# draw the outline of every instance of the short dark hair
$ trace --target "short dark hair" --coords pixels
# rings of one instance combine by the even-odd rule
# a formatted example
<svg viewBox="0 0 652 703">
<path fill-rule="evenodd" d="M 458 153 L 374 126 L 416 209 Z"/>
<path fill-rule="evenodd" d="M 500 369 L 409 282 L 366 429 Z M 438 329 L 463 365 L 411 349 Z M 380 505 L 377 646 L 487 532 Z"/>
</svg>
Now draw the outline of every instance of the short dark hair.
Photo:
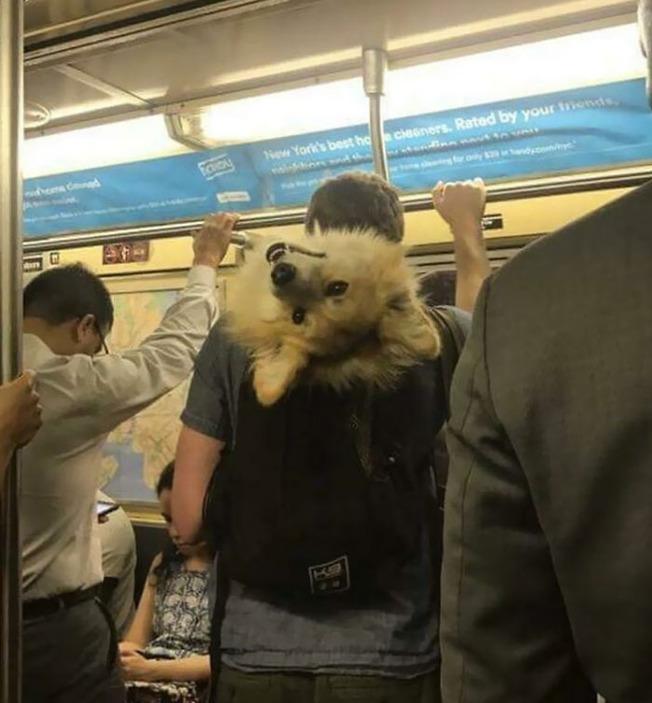
<svg viewBox="0 0 652 703">
<path fill-rule="evenodd" d="M 437 271 L 435 272 L 427 273 L 419 278 L 419 290 L 421 297 L 428 307 L 445 305 L 452 306 L 455 304 L 456 274 L 454 271 Z"/>
<path fill-rule="evenodd" d="M 175 564 L 183 564 L 185 559 L 168 535 L 165 540 L 159 564 L 153 568 L 151 575 L 151 581 L 152 585 L 157 585 L 160 581 L 164 581 L 171 576 Z M 174 462 L 170 462 L 162 470 L 156 485 L 156 493 L 159 498 L 165 489 L 171 491 L 173 486 L 174 470 Z"/>
<path fill-rule="evenodd" d="M 114 311 L 110 295 L 104 283 L 94 274 L 81 264 L 77 263 L 51 269 L 40 274 L 29 283 L 24 290 L 23 299 L 24 316 L 40 318 L 52 325 L 57 325 L 89 314 L 93 314 L 101 331 L 111 330 L 114 319 Z"/>
<path fill-rule="evenodd" d="M 174 475 L 174 462 L 170 462 L 164 467 L 159 476 L 156 486 L 156 493 L 159 498 L 163 490 L 172 490 Z"/>
<path fill-rule="evenodd" d="M 314 234 L 317 225 L 321 230 L 338 229 L 363 229 L 372 228 L 390 241 L 401 242 L 404 235 L 404 214 L 397 190 L 383 179 L 375 174 L 360 172 L 348 172 L 326 181 L 315 190 L 311 199 L 306 218 L 306 229 L 309 234 Z"/>
</svg>

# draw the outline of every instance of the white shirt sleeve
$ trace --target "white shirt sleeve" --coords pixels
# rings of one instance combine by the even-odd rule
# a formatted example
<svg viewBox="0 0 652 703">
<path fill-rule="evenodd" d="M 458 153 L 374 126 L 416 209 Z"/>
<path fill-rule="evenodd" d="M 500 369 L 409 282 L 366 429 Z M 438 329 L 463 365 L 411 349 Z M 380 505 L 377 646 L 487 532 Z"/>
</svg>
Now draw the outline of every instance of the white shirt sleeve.
<svg viewBox="0 0 652 703">
<path fill-rule="evenodd" d="M 208 266 L 197 266 L 190 270 L 187 285 L 180 297 L 167 311 L 160 325 L 138 348 L 120 353 L 96 356 L 92 358 L 79 355 L 70 359 L 68 369 L 74 377 L 70 380 L 75 388 L 75 412 L 88 413 L 87 419 L 92 419 L 93 433 L 107 433 L 177 386 L 192 373 L 195 359 L 217 316 L 216 288 L 216 272 Z"/>
</svg>

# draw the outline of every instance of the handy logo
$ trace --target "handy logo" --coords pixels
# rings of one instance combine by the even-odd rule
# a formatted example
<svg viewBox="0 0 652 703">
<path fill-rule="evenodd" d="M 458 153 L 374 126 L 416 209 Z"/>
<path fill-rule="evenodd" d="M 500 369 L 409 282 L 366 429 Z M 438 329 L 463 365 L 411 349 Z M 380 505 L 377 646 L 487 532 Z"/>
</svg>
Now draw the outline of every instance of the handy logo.
<svg viewBox="0 0 652 703">
<path fill-rule="evenodd" d="M 232 173 L 236 170 L 232 159 L 226 154 L 220 154 L 198 163 L 198 167 L 205 179 L 209 181 L 226 174 Z"/>
</svg>

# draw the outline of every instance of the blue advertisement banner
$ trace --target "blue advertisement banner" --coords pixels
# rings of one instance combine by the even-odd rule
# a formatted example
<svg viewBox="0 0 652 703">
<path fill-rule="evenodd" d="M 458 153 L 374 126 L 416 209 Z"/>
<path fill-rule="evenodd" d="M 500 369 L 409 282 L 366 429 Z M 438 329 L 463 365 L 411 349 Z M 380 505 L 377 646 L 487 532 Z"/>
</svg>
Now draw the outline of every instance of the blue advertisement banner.
<svg viewBox="0 0 652 703">
<path fill-rule="evenodd" d="M 41 237 L 63 233 L 198 217 L 217 210 L 246 211 L 305 205 L 314 189 L 323 179 L 351 169 L 372 171 L 372 157 L 367 125 L 226 147 L 208 151 L 26 180 L 24 198 L 24 236 Z M 643 78 L 639 79 L 387 121 L 385 130 L 392 182 L 404 191 L 427 190 L 440 180 L 458 180 L 480 176 L 487 181 L 510 180 L 652 161 L 652 115 L 648 106 Z"/>
</svg>

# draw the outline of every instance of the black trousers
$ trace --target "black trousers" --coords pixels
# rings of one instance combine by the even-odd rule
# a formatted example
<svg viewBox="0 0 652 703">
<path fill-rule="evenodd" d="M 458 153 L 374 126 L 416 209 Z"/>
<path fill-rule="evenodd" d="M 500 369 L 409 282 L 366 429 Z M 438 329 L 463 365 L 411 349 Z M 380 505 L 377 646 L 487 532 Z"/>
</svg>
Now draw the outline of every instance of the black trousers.
<svg viewBox="0 0 652 703">
<path fill-rule="evenodd" d="M 111 630 L 107 616 L 95 601 L 89 600 L 50 616 L 25 622 L 23 628 L 23 703 L 125 703 L 126 696 Z"/>
</svg>

